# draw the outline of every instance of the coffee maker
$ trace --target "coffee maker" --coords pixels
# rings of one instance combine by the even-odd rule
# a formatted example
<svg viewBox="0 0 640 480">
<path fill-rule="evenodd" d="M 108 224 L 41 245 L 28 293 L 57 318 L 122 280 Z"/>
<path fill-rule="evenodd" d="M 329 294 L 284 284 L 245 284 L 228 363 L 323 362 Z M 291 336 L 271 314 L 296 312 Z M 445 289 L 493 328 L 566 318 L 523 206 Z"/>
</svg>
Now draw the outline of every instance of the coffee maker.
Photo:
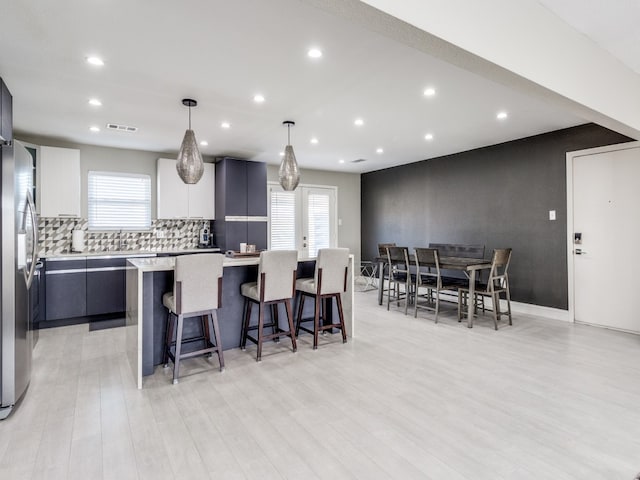
<svg viewBox="0 0 640 480">
<path fill-rule="evenodd" d="M 208 248 L 210 245 L 211 236 L 210 233 L 210 229 L 208 223 L 209 222 L 204 222 L 201 229 L 200 228 L 199 236 L 199 240 L 198 247 L 201 248 Z"/>
</svg>

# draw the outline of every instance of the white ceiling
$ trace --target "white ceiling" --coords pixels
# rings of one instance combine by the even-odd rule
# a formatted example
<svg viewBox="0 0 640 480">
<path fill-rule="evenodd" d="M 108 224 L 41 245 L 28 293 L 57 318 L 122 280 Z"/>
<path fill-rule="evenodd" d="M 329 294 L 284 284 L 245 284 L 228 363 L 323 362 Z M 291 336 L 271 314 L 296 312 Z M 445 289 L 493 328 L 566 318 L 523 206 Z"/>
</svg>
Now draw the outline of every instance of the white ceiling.
<svg viewBox="0 0 640 480">
<path fill-rule="evenodd" d="M 208 140 L 209 146 L 200 148 L 207 155 L 233 155 L 276 164 L 287 140 L 282 120 L 294 120 L 297 124 L 290 134 L 301 167 L 362 172 L 449 154 L 585 123 L 584 119 L 449 64 L 297 0 L 180 0 L 133 1 L 129 0 L 65 0 L 57 2 L 22 0 L 3 3 L 0 36 L 0 73 L 14 95 L 14 128 L 20 133 L 49 136 L 80 143 L 173 153 L 178 150 L 189 117 L 180 99 L 192 97 L 200 103 L 192 112 L 192 124 L 198 140 Z M 107 122 L 137 126 L 138 133 L 106 131 Z M 590 2 L 543 0 L 549 9 L 556 3 L 574 8 Z M 104 58 L 105 66 L 98 68 L 86 64 L 85 57 L 95 54 Z M 315 60 L 306 57 L 311 46 L 322 48 L 323 58 Z M 421 92 L 429 85 L 437 90 L 436 96 L 427 99 Z M 258 106 L 251 98 L 259 91 L 267 100 Z M 496 114 L 503 109 L 510 114 L 506 121 L 496 121 Z M 87 105 L 92 96 L 102 100 L 102 108 Z M 220 129 L 221 121 L 231 122 L 231 130 Z M 101 126 L 101 133 L 90 133 L 90 125 Z M 365 121 L 362 127 L 353 125 L 358 116 Z M 426 132 L 435 135 L 431 142 L 424 140 Z M 320 141 L 315 146 L 309 142 L 314 135 Z M 354 164 L 350 161 L 362 158 L 368 161 Z"/>
</svg>

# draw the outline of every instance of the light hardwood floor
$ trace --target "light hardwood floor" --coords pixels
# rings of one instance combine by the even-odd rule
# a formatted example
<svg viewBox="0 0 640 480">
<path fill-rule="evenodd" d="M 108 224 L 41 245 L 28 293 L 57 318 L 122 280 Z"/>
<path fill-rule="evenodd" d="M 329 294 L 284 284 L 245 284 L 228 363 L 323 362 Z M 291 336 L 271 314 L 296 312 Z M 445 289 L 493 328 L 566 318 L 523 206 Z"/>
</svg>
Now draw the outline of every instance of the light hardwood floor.
<svg viewBox="0 0 640 480">
<path fill-rule="evenodd" d="M 0 479 L 7 479 L 279 479 L 438 479 L 453 480 L 548 479 L 631 480 L 640 469 L 640 336 L 518 315 L 514 316 L 514 327 L 503 326 L 495 333 L 490 318 L 480 319 L 471 330 L 456 321 L 454 311 L 445 309 L 437 326 L 428 313 L 419 313 L 419 319 L 377 306 L 375 292 L 356 294 L 357 338 L 343 346 L 338 335 L 324 337 L 318 350 L 312 352 L 310 335 L 301 336 L 298 353 L 291 353 L 286 343 L 266 345 L 262 363 L 255 363 L 255 349 L 225 351 L 226 371 L 219 373 L 216 360 L 187 359 L 179 385 L 171 385 L 171 372 L 159 367 L 142 392 L 136 389 L 123 351 L 124 335 L 122 328 L 90 332 L 86 325 L 42 331 L 35 353 L 33 378 L 24 402 L 12 417 L 0 424 Z"/>
</svg>

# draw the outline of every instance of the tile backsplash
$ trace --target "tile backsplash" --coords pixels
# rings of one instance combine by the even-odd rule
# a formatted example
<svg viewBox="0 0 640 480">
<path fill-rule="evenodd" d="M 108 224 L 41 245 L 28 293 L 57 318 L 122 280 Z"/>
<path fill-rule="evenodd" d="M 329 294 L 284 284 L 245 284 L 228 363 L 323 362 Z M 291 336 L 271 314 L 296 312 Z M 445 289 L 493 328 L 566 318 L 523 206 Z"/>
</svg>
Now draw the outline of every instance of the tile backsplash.
<svg viewBox="0 0 640 480">
<path fill-rule="evenodd" d="M 204 220 L 153 220 L 150 229 L 146 231 L 88 231 L 88 219 L 74 218 L 40 218 L 38 223 L 39 237 L 39 256 L 62 254 L 71 252 L 73 230 L 83 230 L 85 234 L 85 252 L 105 252 L 119 250 L 136 251 L 179 250 L 197 248 L 199 239 L 199 232 L 203 225 Z M 159 238 L 158 231 L 165 233 L 165 238 Z"/>
</svg>

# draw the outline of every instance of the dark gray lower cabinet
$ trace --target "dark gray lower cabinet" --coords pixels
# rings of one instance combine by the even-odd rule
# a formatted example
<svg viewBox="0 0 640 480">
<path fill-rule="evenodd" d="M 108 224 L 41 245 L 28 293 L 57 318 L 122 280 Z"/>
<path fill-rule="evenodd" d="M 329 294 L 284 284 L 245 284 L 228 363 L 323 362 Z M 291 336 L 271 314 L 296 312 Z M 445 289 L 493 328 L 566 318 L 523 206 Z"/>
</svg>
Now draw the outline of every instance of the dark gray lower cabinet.
<svg viewBox="0 0 640 480">
<path fill-rule="evenodd" d="M 95 259 L 87 258 L 87 273 L 86 277 L 87 287 L 86 299 L 87 307 L 87 315 L 96 315 L 123 312 L 125 311 L 125 286 L 126 258 L 106 259 Z"/>
<path fill-rule="evenodd" d="M 102 258 L 62 259 L 52 258 L 45 261 L 45 316 L 39 319 L 48 321 L 69 319 L 88 316 L 119 313 L 125 311 L 126 258 Z"/>
<path fill-rule="evenodd" d="M 86 316 L 86 294 L 87 290 L 86 277 L 86 259 L 78 260 L 51 260 L 47 259 L 45 264 L 46 304 L 46 321 Z"/>
</svg>

